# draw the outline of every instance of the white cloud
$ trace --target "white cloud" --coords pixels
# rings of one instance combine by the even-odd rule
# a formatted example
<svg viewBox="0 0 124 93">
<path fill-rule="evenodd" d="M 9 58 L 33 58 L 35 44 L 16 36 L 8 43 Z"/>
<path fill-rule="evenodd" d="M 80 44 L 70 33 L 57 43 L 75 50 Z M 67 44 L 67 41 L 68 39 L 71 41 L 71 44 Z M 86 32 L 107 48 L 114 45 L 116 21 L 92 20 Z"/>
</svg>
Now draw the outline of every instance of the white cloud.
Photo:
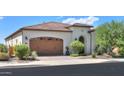
<svg viewBox="0 0 124 93">
<path fill-rule="evenodd" d="M 55 19 L 60 19 L 64 17 L 65 16 L 59 16 Z"/>
<path fill-rule="evenodd" d="M 62 21 L 64 23 L 72 24 L 77 23 L 79 23 L 91 25 L 95 22 L 100 20 L 99 19 L 98 17 L 88 16 L 90 17 L 84 18 L 75 19 L 77 18 L 69 18 Z"/>
<path fill-rule="evenodd" d="M 0 20 L 1 20 L 5 17 L 0 16 Z"/>
</svg>

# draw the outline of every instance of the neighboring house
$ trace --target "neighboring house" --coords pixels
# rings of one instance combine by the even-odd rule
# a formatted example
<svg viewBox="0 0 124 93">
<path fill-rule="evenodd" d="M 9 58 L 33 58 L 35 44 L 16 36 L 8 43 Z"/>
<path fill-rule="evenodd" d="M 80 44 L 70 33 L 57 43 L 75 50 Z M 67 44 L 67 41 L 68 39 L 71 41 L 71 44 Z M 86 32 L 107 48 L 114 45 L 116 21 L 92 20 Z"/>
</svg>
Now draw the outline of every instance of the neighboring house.
<svg viewBox="0 0 124 93">
<path fill-rule="evenodd" d="M 31 26 L 24 27 L 20 29 L 6 38 L 5 39 L 7 47 L 13 46 L 21 44 L 27 44 L 31 49 L 36 51 L 41 55 L 62 55 L 66 53 L 66 47 L 70 45 L 70 43 L 76 39 L 77 39 L 84 43 L 85 47 L 84 52 L 86 53 L 84 54 L 89 54 L 93 53 L 93 52 L 95 48 L 95 32 L 92 28 L 94 27 L 89 25 L 84 24 L 80 24 L 78 23 L 71 25 L 62 23 L 54 22 L 47 22 L 49 23 L 44 23 Z"/>
</svg>

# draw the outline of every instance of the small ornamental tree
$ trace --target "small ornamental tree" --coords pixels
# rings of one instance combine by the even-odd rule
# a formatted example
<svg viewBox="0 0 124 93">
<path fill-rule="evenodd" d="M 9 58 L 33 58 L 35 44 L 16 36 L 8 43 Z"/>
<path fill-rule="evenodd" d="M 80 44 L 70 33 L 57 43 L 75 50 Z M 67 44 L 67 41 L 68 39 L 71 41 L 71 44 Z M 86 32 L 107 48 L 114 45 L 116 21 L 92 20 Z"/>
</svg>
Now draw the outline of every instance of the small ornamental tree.
<svg viewBox="0 0 124 93">
<path fill-rule="evenodd" d="M 8 53 L 7 52 L 7 48 L 4 44 L 0 44 L 0 52 Z"/>
<path fill-rule="evenodd" d="M 30 50 L 28 46 L 24 44 L 20 45 L 15 46 L 15 55 L 20 59 L 24 59 L 28 57 L 30 53 Z"/>
<path fill-rule="evenodd" d="M 84 44 L 78 40 L 73 41 L 70 45 L 71 50 L 72 49 L 73 54 L 79 54 L 84 48 Z"/>
</svg>

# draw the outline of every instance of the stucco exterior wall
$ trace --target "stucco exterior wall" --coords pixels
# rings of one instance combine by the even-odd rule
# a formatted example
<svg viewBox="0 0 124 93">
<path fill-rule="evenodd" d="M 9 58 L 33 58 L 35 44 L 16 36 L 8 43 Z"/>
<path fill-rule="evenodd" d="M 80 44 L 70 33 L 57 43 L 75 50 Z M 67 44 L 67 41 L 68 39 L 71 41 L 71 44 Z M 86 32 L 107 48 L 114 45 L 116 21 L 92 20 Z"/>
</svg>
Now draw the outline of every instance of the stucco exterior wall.
<svg viewBox="0 0 124 93">
<path fill-rule="evenodd" d="M 91 35 L 92 33 L 92 53 L 94 53 L 96 46 L 96 32 L 92 32 Z"/>
<path fill-rule="evenodd" d="M 15 35 L 10 38 L 7 39 L 5 43 L 6 43 L 7 47 L 12 46 L 13 46 L 17 45 L 22 44 L 22 32 L 19 33 Z"/>
<path fill-rule="evenodd" d="M 23 31 L 23 37 L 22 42 L 27 44 L 28 46 L 29 44 L 29 42 L 31 38 L 44 37 L 53 37 L 63 39 L 63 54 L 65 54 L 66 50 L 65 48 L 67 45 L 68 47 L 72 40 L 72 32 L 61 32 L 57 31 L 59 32 L 47 31 L 25 31 L 27 30 Z M 28 38 L 26 41 L 25 37 L 29 37 Z"/>
<path fill-rule="evenodd" d="M 90 28 L 84 27 L 71 27 L 69 28 L 73 31 L 72 38 L 73 40 L 78 39 L 79 39 L 80 36 L 83 36 L 84 38 L 84 46 L 85 44 L 84 50 L 85 54 L 90 54 L 91 52 L 91 38 L 90 33 L 87 32 L 91 29 Z M 94 40 L 93 39 L 93 41 L 94 41 Z"/>
</svg>

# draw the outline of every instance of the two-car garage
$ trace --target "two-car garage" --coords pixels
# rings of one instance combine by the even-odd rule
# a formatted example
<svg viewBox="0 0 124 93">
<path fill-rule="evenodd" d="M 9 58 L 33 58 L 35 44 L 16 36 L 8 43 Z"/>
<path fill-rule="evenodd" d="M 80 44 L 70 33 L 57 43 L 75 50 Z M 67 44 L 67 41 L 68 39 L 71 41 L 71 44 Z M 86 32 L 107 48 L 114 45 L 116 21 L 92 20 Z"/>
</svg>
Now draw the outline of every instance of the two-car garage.
<svg viewBox="0 0 124 93">
<path fill-rule="evenodd" d="M 63 40 L 58 38 L 48 37 L 37 37 L 39 38 L 34 38 L 30 39 L 30 47 L 32 51 L 36 51 L 39 55 L 44 56 L 59 55 L 63 55 Z"/>
</svg>

